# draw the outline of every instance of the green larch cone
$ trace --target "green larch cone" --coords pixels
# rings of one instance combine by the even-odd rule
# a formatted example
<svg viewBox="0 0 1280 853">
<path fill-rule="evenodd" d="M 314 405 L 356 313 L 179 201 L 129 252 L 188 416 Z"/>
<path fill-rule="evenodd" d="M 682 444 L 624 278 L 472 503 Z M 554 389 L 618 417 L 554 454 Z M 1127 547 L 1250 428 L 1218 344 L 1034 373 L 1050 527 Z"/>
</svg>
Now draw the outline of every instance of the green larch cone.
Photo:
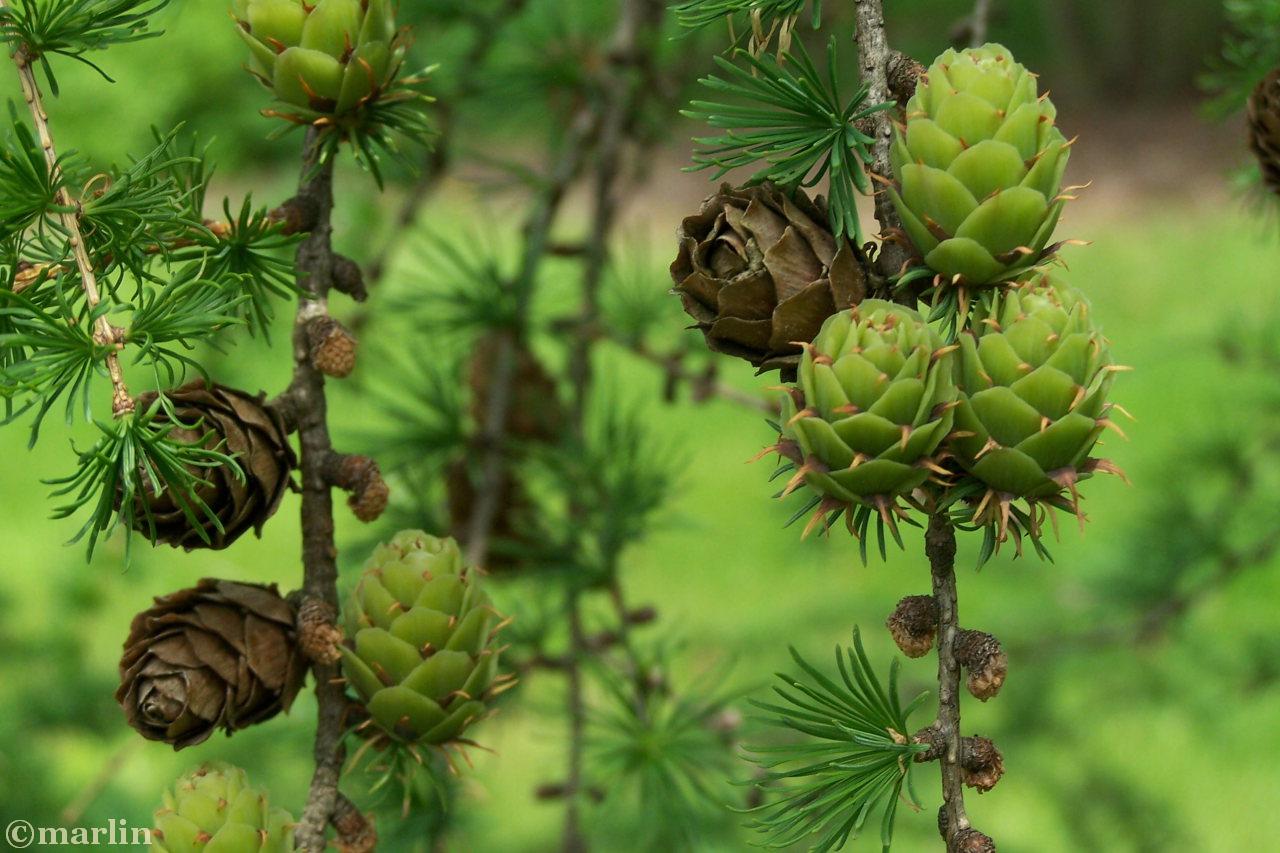
<svg viewBox="0 0 1280 853">
<path fill-rule="evenodd" d="M 252 53 L 250 69 L 283 102 L 307 111 L 305 118 L 346 115 L 378 96 L 394 79 L 406 50 L 398 38 L 392 0 L 320 0 L 312 5 L 301 0 L 233 0 L 233 12 L 240 33 Z"/>
<path fill-rule="evenodd" d="M 350 645 L 343 648 L 343 673 L 366 706 L 372 720 L 395 741 L 408 744 L 438 745 L 458 739 L 470 724 L 485 714 L 488 700 L 502 690 L 509 680 L 497 675 L 498 649 L 493 641 L 502 621 L 479 584 L 478 573 L 465 565 L 456 540 L 441 539 L 419 531 L 403 531 L 386 544 L 375 548 L 345 614 Z"/>
<path fill-rule="evenodd" d="M 971 330 L 961 334 L 956 374 L 961 393 L 951 447 L 958 462 L 984 489 L 974 500 L 973 522 L 994 526 L 1003 542 L 1012 523 L 1015 534 L 1028 532 L 1038 539 L 1041 516 L 1037 503 L 1068 510 L 1081 517 L 1077 484 L 1096 472 L 1120 473 L 1109 461 L 1090 457 L 1103 430 L 1116 427 L 1107 415 L 1117 407 L 1107 400 L 1116 372 L 1125 369 L 1114 364 L 1108 343 L 1092 321 L 1088 301 L 1078 292 L 1044 274 L 1022 286 L 996 296 L 989 305 L 976 309 Z M 1030 515 L 1012 514 L 1011 503 L 1022 498 L 1029 503 Z"/>
<path fill-rule="evenodd" d="M 152 832 L 151 852 L 158 853 L 290 853 L 295 850 L 293 817 L 286 810 L 271 807 L 266 793 L 251 786 L 244 770 L 224 763 L 209 763 L 181 777 L 172 790 L 164 793 L 162 806 L 155 814 L 156 825 Z"/>
<path fill-rule="evenodd" d="M 1038 95 L 1036 78 L 1001 45 L 989 44 L 980 48 L 943 52 L 921 80 L 906 108 L 906 125 L 898 128 L 891 151 L 895 183 L 889 191 L 908 237 L 927 266 L 937 275 L 936 285 L 971 289 L 1011 280 L 1055 251 L 1048 245 L 1064 205 L 1060 189 L 1071 145 L 1055 125 L 1056 109 L 1047 96 Z"/>
<path fill-rule="evenodd" d="M 935 459 L 940 445 L 952 430 L 957 394 L 953 378 L 954 346 L 948 347 L 916 311 L 883 300 L 867 300 L 828 319 L 801 359 L 798 385 L 787 388 L 783 400 L 783 435 L 775 449 L 796 464 L 795 472 L 783 495 L 806 483 L 823 497 L 809 529 L 834 511 L 845 510 L 850 529 L 861 538 L 873 510 L 896 536 L 895 516 L 902 513 L 899 501 L 942 470 Z"/>
</svg>

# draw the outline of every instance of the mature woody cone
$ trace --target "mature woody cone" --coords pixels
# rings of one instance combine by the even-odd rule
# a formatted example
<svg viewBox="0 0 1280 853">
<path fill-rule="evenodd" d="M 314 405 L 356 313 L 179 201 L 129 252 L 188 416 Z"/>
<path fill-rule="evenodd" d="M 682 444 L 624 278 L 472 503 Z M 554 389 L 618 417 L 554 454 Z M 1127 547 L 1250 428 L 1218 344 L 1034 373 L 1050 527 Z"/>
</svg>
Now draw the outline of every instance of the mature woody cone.
<svg viewBox="0 0 1280 853">
<path fill-rule="evenodd" d="M 1258 160 L 1264 182 L 1271 192 L 1280 194 L 1280 67 L 1261 80 L 1248 100 L 1249 143 Z"/>
<path fill-rule="evenodd" d="M 216 448 L 236 459 L 240 472 L 228 466 L 194 469 L 191 473 L 205 481 L 194 490 L 215 518 L 191 507 L 165 484 L 159 490 L 142 475 L 149 488 L 136 497 L 135 529 L 157 542 L 165 542 L 176 547 L 224 549 L 252 528 L 260 536 L 263 525 L 275 512 L 290 483 L 290 474 L 297 462 L 281 415 L 264 405 L 265 395 L 250 396 L 242 391 L 216 384 L 209 386 L 201 379 L 165 393 L 178 419 L 169 436 L 176 441 Z M 158 394 L 150 392 L 139 397 L 139 405 L 147 409 L 157 402 Z M 169 416 L 161 409 L 156 416 L 157 423 L 168 422 Z"/>
<path fill-rule="evenodd" d="M 279 595 L 275 585 L 261 586 L 204 578 L 197 586 L 155 599 L 155 605 L 134 617 L 120 664 L 121 683 L 115 695 L 132 726 L 147 739 L 168 742 L 177 750 L 204 742 L 218 728 L 230 733 L 270 718 L 289 708 L 304 680 L 306 665 L 298 645 L 293 608 Z"/>
<path fill-rule="evenodd" d="M 821 197 L 815 204 L 799 189 L 791 196 L 771 184 L 738 189 L 723 185 L 718 193 L 705 201 L 700 213 L 684 220 L 679 229 L 679 255 L 670 268 L 676 292 L 713 351 L 743 358 L 763 372 L 778 369 L 787 381 L 794 378 L 804 344 L 814 340 L 827 317 L 861 303 L 867 292 L 866 276 L 859 250 L 847 240 L 836 240 L 827 224 L 828 218 Z"/>
</svg>

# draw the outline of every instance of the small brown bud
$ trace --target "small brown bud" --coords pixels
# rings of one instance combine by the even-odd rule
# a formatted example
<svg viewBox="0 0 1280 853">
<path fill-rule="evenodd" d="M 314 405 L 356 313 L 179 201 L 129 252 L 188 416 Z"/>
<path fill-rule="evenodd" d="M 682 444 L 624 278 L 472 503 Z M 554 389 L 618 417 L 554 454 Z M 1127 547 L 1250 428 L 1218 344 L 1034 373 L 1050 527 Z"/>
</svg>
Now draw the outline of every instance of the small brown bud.
<svg viewBox="0 0 1280 853">
<path fill-rule="evenodd" d="M 331 484 L 349 492 L 348 505 L 358 520 L 367 523 L 376 520 L 385 510 L 388 503 L 390 490 L 380 471 L 378 464 L 370 457 L 359 455 L 335 455 L 326 470 L 326 475 Z"/>
<path fill-rule="evenodd" d="M 308 597 L 303 601 L 298 610 L 299 645 L 308 659 L 321 664 L 336 664 L 341 658 L 340 645 L 344 638 L 342 630 L 335 624 L 336 612 L 332 606 L 318 598 Z"/>
<path fill-rule="evenodd" d="M 956 661 L 969 672 L 967 687 L 972 695 L 982 701 L 986 701 L 998 694 L 1006 679 L 1008 668 L 1008 658 L 999 641 L 992 635 L 977 631 L 962 629 L 956 633 L 954 652 Z"/>
<path fill-rule="evenodd" d="M 332 285 L 334 289 L 347 295 L 357 302 L 363 302 L 367 299 L 368 293 L 363 273 L 359 265 L 354 261 L 346 256 L 336 255 L 333 262 L 332 277 Z"/>
<path fill-rule="evenodd" d="M 906 55 L 895 51 L 890 55 L 887 65 L 888 86 L 891 94 L 901 108 L 905 108 L 906 104 L 914 94 L 920 79 L 926 72 L 926 68 L 921 63 Z"/>
<path fill-rule="evenodd" d="M 307 327 L 307 334 L 310 345 L 310 359 L 313 366 L 325 375 L 337 378 L 345 378 L 354 370 L 358 345 L 357 339 L 339 322 L 331 317 L 323 316 L 312 320 Z"/>
<path fill-rule="evenodd" d="M 908 658 L 920 658 L 932 649 L 936 637 L 939 617 L 937 604 L 933 596 L 923 595 L 904 597 L 886 621 L 886 625 L 899 648 Z"/>
<path fill-rule="evenodd" d="M 944 754 L 946 747 L 945 741 L 936 723 L 918 731 L 912 738 L 912 743 L 928 745 L 928 750 L 915 754 L 914 761 L 918 763 L 924 763 L 937 760 Z"/>
<path fill-rule="evenodd" d="M 948 845 L 948 853 L 996 853 L 996 845 L 992 839 L 974 828 L 966 828 L 958 832 Z"/>
<path fill-rule="evenodd" d="M 283 233 L 292 235 L 311 231 L 319 221 L 319 207 L 313 199 L 294 197 L 285 202 L 270 212 L 269 217 L 270 221 L 283 223 Z"/>
<path fill-rule="evenodd" d="M 1002 754 L 991 739 L 979 736 L 963 738 L 961 749 L 961 764 L 963 783 L 976 789 L 981 794 L 993 789 L 1005 773 Z"/>
</svg>

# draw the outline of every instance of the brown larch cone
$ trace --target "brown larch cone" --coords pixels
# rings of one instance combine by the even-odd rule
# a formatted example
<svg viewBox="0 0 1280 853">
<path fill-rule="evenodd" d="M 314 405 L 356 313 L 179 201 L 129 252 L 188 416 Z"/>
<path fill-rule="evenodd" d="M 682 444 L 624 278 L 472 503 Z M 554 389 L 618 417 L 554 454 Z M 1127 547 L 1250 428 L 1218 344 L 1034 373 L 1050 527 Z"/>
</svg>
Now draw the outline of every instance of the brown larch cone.
<svg viewBox="0 0 1280 853">
<path fill-rule="evenodd" d="M 168 436 L 178 442 L 202 445 L 234 457 L 240 470 L 227 466 L 191 469 L 191 473 L 204 481 L 194 491 L 215 517 L 216 521 L 163 483 L 153 484 L 142 471 L 144 490 L 135 496 L 134 528 L 155 541 L 186 548 L 224 549 L 250 529 L 260 535 L 264 523 L 274 514 L 291 482 L 291 473 L 297 462 L 281 415 L 265 405 L 265 395 L 251 396 L 244 392 L 218 384 L 208 386 L 202 378 L 165 393 L 178 419 Z M 147 410 L 158 403 L 156 391 L 140 395 L 138 405 Z M 169 423 L 169 416 L 157 405 L 156 423 Z"/>
<path fill-rule="evenodd" d="M 963 629 L 956 633 L 954 651 L 955 660 L 968 671 L 967 688 L 974 697 L 985 701 L 997 695 L 1005 682 L 1008 670 L 1008 658 L 1000 643 L 994 636 L 978 631 Z"/>
<path fill-rule="evenodd" d="M 290 706 L 303 683 L 306 667 L 297 638 L 294 609 L 278 594 L 277 588 L 204 578 L 194 587 L 155 599 L 155 605 L 134 617 L 120 664 L 121 683 L 114 696 L 124 709 L 129 724 L 147 739 L 168 742 L 178 749 L 201 743 L 219 728 L 229 734 L 270 718 Z"/>
<path fill-rule="evenodd" d="M 1280 67 L 1268 74 L 1255 88 L 1248 101 L 1247 113 L 1250 145 L 1258 161 L 1264 182 L 1271 192 L 1280 194 Z"/>
<path fill-rule="evenodd" d="M 862 302 L 868 290 L 862 252 L 846 239 L 836 240 L 831 231 L 823 199 L 812 202 L 802 190 L 790 195 L 770 184 L 739 189 L 724 184 L 718 193 L 705 201 L 699 214 L 684 219 L 678 233 L 679 253 L 670 270 L 675 290 L 713 351 L 743 358 L 763 372 L 779 369 L 784 379 L 793 379 L 802 351 L 800 344 L 812 341 L 828 316 Z"/>
</svg>

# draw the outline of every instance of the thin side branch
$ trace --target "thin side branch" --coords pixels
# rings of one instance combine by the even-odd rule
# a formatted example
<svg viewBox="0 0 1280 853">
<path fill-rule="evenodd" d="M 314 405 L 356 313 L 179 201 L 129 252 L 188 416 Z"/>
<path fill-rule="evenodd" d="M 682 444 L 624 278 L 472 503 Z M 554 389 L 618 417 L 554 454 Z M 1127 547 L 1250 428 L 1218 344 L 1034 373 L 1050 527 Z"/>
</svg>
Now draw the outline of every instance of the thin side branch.
<svg viewBox="0 0 1280 853">
<path fill-rule="evenodd" d="M 29 109 L 52 179 L 58 181 L 60 171 L 57 153 L 48 122 L 48 117 L 32 65 L 32 58 L 24 47 L 19 47 L 13 55 L 25 101 Z M 96 273 L 80 228 L 78 206 L 63 187 L 59 187 L 56 200 L 63 209 L 58 216 L 66 232 L 90 312 L 97 308 L 102 300 Z M 119 418 L 132 414 L 135 409 L 135 403 L 127 388 L 117 352 L 113 351 L 106 356 L 106 363 L 112 386 L 112 409 L 114 417 Z M 107 316 L 103 314 L 95 322 L 94 341 L 100 345 L 119 349 L 122 345 Z M 0 9 L 8 6 L 7 0 L 0 0 Z"/>
<path fill-rule="evenodd" d="M 890 49 L 885 30 L 882 0 L 855 0 L 856 42 L 862 79 L 869 87 L 867 105 L 872 106 L 898 100 L 909 95 L 902 81 L 896 88 L 892 84 L 895 77 L 901 78 L 909 71 L 914 72 L 915 63 Z M 875 113 L 871 134 L 874 138 L 872 173 L 886 179 L 892 176 L 891 153 L 893 114 L 890 110 Z M 900 240 L 886 239 L 882 244 L 876 259 L 877 272 L 885 280 L 900 274 L 912 256 Z M 875 215 L 882 235 L 889 237 L 901 232 L 902 225 L 889 196 L 882 188 L 874 195 Z M 906 304 L 915 305 L 914 295 L 905 294 L 900 297 Z M 895 98 L 895 88 L 900 91 Z"/>
</svg>

